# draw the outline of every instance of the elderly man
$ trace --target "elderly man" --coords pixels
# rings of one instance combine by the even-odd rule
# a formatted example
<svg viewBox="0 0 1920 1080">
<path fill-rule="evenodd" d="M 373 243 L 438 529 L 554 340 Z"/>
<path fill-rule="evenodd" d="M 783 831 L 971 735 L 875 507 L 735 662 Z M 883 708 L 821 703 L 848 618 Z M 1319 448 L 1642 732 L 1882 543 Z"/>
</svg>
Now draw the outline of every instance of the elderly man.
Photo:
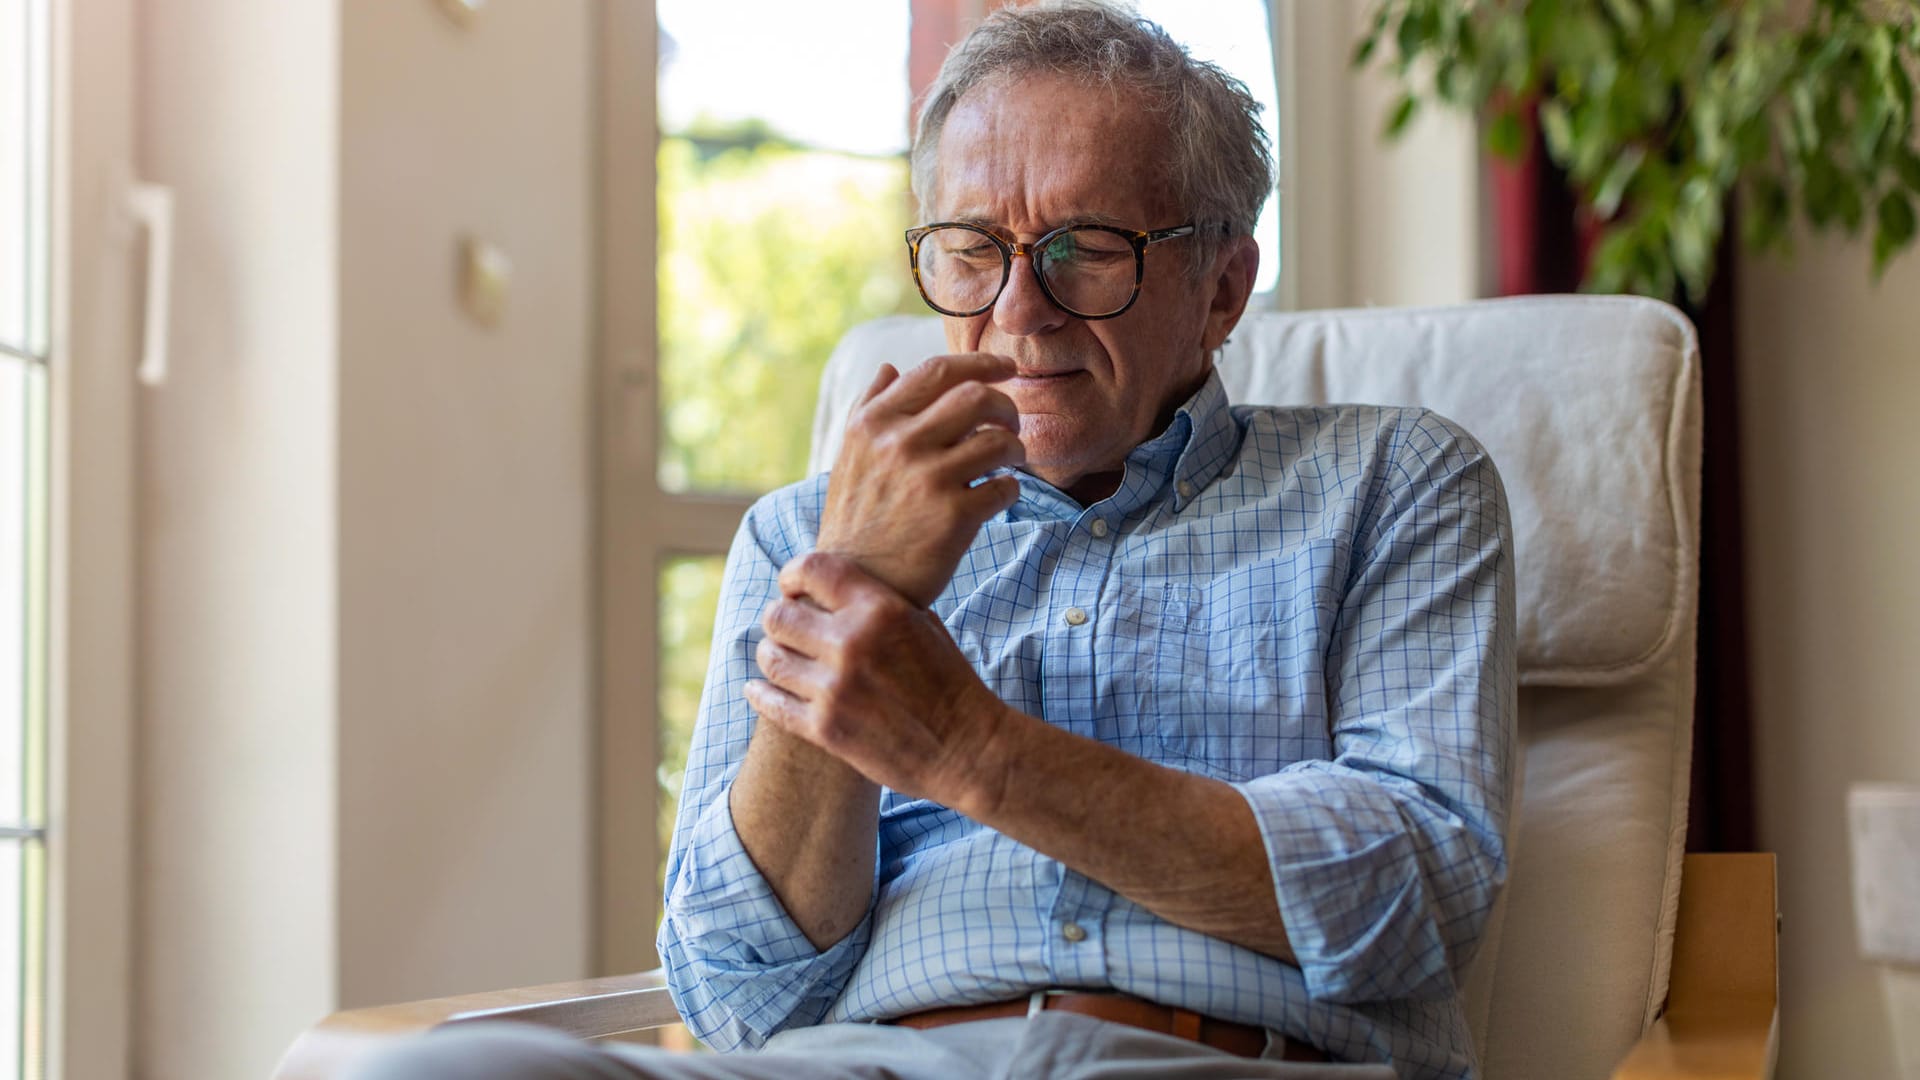
<svg viewBox="0 0 1920 1080">
<path fill-rule="evenodd" d="M 1269 159 L 1245 88 L 1126 11 L 1083 0 L 1000 11 L 957 47 L 927 99 L 913 151 L 913 177 L 929 223 L 907 233 L 913 271 L 927 303 L 945 316 L 949 354 L 879 374 L 855 408 L 834 470 L 763 498 L 746 517 L 728 563 L 706 694 L 686 776 L 659 941 L 675 999 L 693 1033 L 730 1055 L 681 1057 L 504 1034 L 447 1038 L 439 1049 L 449 1076 L 1466 1076 L 1476 1071 L 1459 986 L 1502 880 L 1515 689 L 1509 528 L 1498 478 L 1483 451 L 1454 425 L 1417 409 L 1230 407 L 1212 361 L 1247 304 L 1259 256 L 1250 232 L 1272 181 Z M 426 1075 L 424 1049 L 394 1071 Z"/>
</svg>

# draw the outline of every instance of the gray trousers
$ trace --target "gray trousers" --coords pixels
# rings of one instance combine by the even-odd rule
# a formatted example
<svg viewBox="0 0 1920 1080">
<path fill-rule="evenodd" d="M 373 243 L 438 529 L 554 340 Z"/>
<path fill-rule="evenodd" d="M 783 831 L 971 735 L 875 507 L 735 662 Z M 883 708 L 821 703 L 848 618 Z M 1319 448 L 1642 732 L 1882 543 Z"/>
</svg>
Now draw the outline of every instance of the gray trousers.
<svg viewBox="0 0 1920 1080">
<path fill-rule="evenodd" d="M 380 1053 L 349 1074 L 350 1080 L 753 1080 L 947 1080 L 951 1078 L 1056 1078 L 1060 1080 L 1217 1080 L 1270 1077 L 1279 1080 L 1396 1080 L 1387 1066 L 1331 1065 L 1242 1058 L 1179 1038 L 1070 1013 L 1046 1012 L 1033 1017 L 977 1021 L 926 1030 L 860 1023 L 829 1024 L 777 1033 L 760 1051 L 725 1054 L 682 1054 L 621 1043 L 587 1043 L 531 1026 L 482 1024 L 438 1030 Z"/>
</svg>

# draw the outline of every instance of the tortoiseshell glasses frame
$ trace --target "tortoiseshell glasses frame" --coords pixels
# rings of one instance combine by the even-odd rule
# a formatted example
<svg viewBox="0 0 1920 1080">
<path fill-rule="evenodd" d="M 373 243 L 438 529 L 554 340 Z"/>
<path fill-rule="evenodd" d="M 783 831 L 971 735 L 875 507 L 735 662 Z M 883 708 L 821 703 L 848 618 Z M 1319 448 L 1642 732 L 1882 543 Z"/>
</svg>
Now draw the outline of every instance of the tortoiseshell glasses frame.
<svg viewBox="0 0 1920 1080">
<path fill-rule="evenodd" d="M 1066 313 L 1085 320 L 1110 319 L 1125 313 L 1137 299 L 1144 276 L 1145 249 L 1165 241 L 1195 234 L 1199 226 L 1192 223 L 1160 230 L 1142 231 L 1101 224 L 1074 224 L 1052 230 L 1030 243 L 1009 242 L 981 225 L 968 222 L 939 222 L 908 229 L 905 234 L 914 281 L 927 305 L 946 316 L 973 317 L 991 309 L 1010 279 L 1013 257 L 1026 256 L 1038 283 L 1049 301 Z M 1133 272 L 1126 299 L 1107 310 L 1081 310 L 1058 293 L 1042 266 L 1058 241 L 1087 233 L 1103 234 L 1127 242 L 1133 254 Z M 922 242 L 937 230 L 962 229 L 988 240 L 1000 255 L 1000 280 L 985 302 L 966 310 L 945 306 L 935 298 L 922 271 Z"/>
</svg>

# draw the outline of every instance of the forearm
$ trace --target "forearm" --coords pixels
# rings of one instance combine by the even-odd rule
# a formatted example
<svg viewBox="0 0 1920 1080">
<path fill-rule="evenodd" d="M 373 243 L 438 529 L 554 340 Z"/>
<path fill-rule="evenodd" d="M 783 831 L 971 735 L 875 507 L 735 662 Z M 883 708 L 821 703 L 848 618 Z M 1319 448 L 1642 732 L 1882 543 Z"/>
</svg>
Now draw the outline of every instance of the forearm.
<svg viewBox="0 0 1920 1080">
<path fill-rule="evenodd" d="M 976 792 L 957 808 L 986 825 L 1057 860 L 1174 923 L 1293 963 L 1293 954 L 1276 899 L 1271 869 L 1254 815 L 1242 795 L 1226 783 L 1157 765 L 1108 745 L 1074 735 L 1009 708 L 988 754 L 982 756 Z"/>
<path fill-rule="evenodd" d="M 872 899 L 879 793 L 877 786 L 841 761 L 797 737 L 764 723 L 757 726 L 731 791 L 729 806 L 741 843 L 796 925 L 816 948 L 824 949 L 841 940 L 861 922 Z"/>
</svg>

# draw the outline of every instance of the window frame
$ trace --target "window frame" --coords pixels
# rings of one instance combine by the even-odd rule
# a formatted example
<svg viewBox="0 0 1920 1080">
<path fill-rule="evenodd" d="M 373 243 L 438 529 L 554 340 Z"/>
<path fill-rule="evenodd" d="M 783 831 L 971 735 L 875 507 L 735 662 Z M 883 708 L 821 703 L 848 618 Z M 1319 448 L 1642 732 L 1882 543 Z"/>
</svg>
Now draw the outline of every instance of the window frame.
<svg viewBox="0 0 1920 1080">
<path fill-rule="evenodd" d="M 657 115 L 657 25 L 652 4 L 601 4 L 599 211 L 599 341 L 597 361 L 598 536 L 597 795 L 595 967 L 601 975 L 631 972 L 657 965 L 652 935 L 661 911 L 655 871 L 662 857 L 656 827 L 660 673 L 659 574 L 668 560 L 679 555 L 724 555 L 754 495 L 667 491 L 659 481 L 660 398 L 656 300 L 657 216 L 654 161 L 660 137 Z"/>
<path fill-rule="evenodd" d="M 135 255 L 128 224 L 116 213 L 136 156 L 136 22 L 132 0 L 50 0 L 49 345 L 47 749 L 47 912 L 44 1059 L 49 1080 L 132 1076 L 133 770 L 136 599 L 135 568 Z"/>
</svg>

